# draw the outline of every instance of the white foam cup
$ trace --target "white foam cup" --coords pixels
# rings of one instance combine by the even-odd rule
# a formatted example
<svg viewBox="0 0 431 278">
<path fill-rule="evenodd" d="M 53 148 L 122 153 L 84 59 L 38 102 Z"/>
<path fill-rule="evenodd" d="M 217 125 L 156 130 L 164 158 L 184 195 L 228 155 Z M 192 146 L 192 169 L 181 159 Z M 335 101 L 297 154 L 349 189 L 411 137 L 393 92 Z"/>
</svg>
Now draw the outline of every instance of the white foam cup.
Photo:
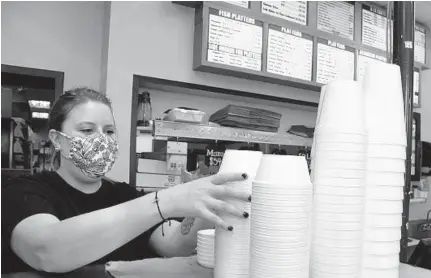
<svg viewBox="0 0 431 278">
<path fill-rule="evenodd" d="M 367 185 L 366 190 L 367 199 L 384 200 L 391 200 L 395 201 L 399 200 L 403 200 L 404 196 L 404 194 L 403 187 L 387 186 L 381 186 Z"/>
<path fill-rule="evenodd" d="M 402 214 L 400 213 L 387 214 L 385 213 L 367 213 L 365 216 L 365 222 L 366 226 L 380 228 L 386 228 L 384 227 L 392 228 L 401 227 L 402 223 Z"/>
<path fill-rule="evenodd" d="M 384 241 L 393 241 L 400 240 L 401 238 L 401 229 L 400 227 L 392 228 L 382 228 L 366 227 L 364 232 L 365 238 L 364 236 L 365 240 Z"/>
<path fill-rule="evenodd" d="M 304 157 L 300 156 L 292 156 L 288 155 L 284 156 L 276 155 L 263 155 L 261 161 L 259 168 L 256 175 L 255 182 L 260 183 L 285 184 L 293 185 L 298 184 L 311 184 L 308 168 L 308 165 Z"/>
<path fill-rule="evenodd" d="M 380 241 L 373 241 L 365 240 L 363 250 L 364 250 L 364 254 L 377 255 L 383 255 L 398 254 L 400 251 L 400 243 L 398 240 L 392 241 L 388 241 L 384 242 Z"/>
<path fill-rule="evenodd" d="M 375 171 L 402 173 L 406 172 L 405 171 L 405 161 L 404 159 L 382 158 L 368 158 L 367 161 L 367 169 Z"/>
<path fill-rule="evenodd" d="M 257 151 L 239 150 L 226 150 L 224 154 L 222 162 L 220 166 L 219 172 L 220 174 L 227 173 L 247 173 L 249 182 L 253 180 L 256 174 L 257 170 L 259 166 L 262 155 L 262 152 Z"/>
<path fill-rule="evenodd" d="M 399 186 L 404 185 L 404 173 L 390 172 L 382 172 L 369 170 L 366 174 L 366 180 L 367 184 L 374 185 L 382 185 Z"/>
<path fill-rule="evenodd" d="M 387 269 L 394 268 L 399 266 L 399 256 L 398 254 L 386 255 L 368 255 L 368 254 L 364 256 L 364 266 L 365 268 L 378 269 Z"/>
</svg>

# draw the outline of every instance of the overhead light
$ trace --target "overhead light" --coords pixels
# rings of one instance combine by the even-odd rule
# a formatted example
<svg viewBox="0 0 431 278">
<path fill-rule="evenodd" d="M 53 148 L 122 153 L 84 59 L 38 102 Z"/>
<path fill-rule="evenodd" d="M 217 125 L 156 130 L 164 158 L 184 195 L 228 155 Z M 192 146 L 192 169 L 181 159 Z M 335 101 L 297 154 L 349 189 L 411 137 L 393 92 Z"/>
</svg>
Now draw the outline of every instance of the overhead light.
<svg viewBox="0 0 431 278">
<path fill-rule="evenodd" d="M 29 105 L 32 109 L 33 108 L 50 109 L 50 103 L 49 101 L 35 100 L 29 100 Z"/>
<path fill-rule="evenodd" d="M 32 118 L 48 119 L 49 118 L 49 114 L 44 112 L 32 112 Z"/>
</svg>

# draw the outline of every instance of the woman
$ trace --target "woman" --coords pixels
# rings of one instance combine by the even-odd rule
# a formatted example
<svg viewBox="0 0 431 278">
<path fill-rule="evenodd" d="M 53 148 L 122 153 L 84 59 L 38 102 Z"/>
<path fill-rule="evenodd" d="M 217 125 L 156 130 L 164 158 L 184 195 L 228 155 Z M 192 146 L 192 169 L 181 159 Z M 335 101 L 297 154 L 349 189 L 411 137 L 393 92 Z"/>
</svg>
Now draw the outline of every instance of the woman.
<svg viewBox="0 0 431 278">
<path fill-rule="evenodd" d="M 53 161 L 56 171 L 43 173 L 11 181 L 9 186 L 2 190 L 2 272 L 14 272 L 36 270 L 60 273 L 67 272 L 89 264 L 102 264 L 108 261 L 123 260 L 134 260 L 158 256 L 172 257 L 190 255 L 196 246 L 196 235 L 198 230 L 213 227 L 217 225 L 231 231 L 233 227 L 223 221 L 215 213 L 216 209 L 247 219 L 248 214 L 225 202 L 230 197 L 250 202 L 251 196 L 222 185 L 227 182 L 244 180 L 248 177 L 245 173 L 218 175 L 193 181 L 154 193 L 143 195 L 134 188 L 124 183 L 111 183 L 101 178 L 111 169 L 117 155 L 118 150 L 116 129 L 110 102 L 104 95 L 87 88 L 78 88 L 65 93 L 55 103 L 50 111 L 49 122 L 50 128 L 49 137 L 56 150 Z M 167 218 L 187 217 L 182 223 L 174 221 L 163 224 Z"/>
</svg>

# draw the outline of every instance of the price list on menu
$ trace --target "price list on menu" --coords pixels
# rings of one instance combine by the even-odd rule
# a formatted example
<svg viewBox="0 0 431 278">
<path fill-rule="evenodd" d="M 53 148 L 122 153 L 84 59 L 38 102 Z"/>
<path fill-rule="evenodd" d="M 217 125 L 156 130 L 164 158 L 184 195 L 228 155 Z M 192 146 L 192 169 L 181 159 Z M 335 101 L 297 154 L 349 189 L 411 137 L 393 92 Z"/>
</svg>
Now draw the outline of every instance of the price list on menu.
<svg viewBox="0 0 431 278">
<path fill-rule="evenodd" d="M 358 81 L 362 81 L 366 68 L 369 65 L 377 63 L 386 63 L 387 60 L 386 57 L 374 54 L 366 51 L 360 50 L 359 52 L 357 64 L 357 79 Z"/>
<path fill-rule="evenodd" d="M 307 25 L 307 1 L 262 1 L 261 11 L 266 14 L 284 19 L 299 24 L 303 25 Z"/>
<path fill-rule="evenodd" d="M 269 26 L 268 41 L 267 72 L 296 78 L 311 81 L 312 75 L 312 66 L 313 44 L 312 36 L 291 29 L 270 24 Z"/>
<path fill-rule="evenodd" d="M 322 1 L 318 1 L 317 4 L 317 25 L 318 29 L 326 32 L 335 34 L 341 37 L 346 38 L 352 40 L 354 39 L 354 9 L 355 5 L 354 2 L 342 2 Z"/>
<path fill-rule="evenodd" d="M 238 6 L 245 8 L 249 8 L 249 1 L 223 1 L 223 2 Z"/>
<path fill-rule="evenodd" d="M 209 13 L 209 23 L 208 44 L 207 61 L 252 70 L 260 71 L 262 63 L 262 51 L 263 22 L 235 13 L 210 8 Z"/>
<path fill-rule="evenodd" d="M 355 49 L 344 45 L 330 40 L 318 39 L 317 52 L 317 74 L 316 81 L 319 83 L 325 84 L 335 79 L 340 78 L 350 80 L 354 80 L 354 55 Z"/>
<path fill-rule="evenodd" d="M 386 12 L 374 8 L 364 4 L 362 6 L 362 43 L 366 45 L 374 47 L 384 51 L 386 51 L 387 47 L 387 40 L 388 36 L 387 31 L 387 23 Z"/>
<path fill-rule="evenodd" d="M 420 63 L 425 64 L 426 42 L 426 33 L 425 28 L 415 25 L 415 31 L 414 38 L 415 42 L 414 49 L 414 59 L 415 61 Z"/>
</svg>

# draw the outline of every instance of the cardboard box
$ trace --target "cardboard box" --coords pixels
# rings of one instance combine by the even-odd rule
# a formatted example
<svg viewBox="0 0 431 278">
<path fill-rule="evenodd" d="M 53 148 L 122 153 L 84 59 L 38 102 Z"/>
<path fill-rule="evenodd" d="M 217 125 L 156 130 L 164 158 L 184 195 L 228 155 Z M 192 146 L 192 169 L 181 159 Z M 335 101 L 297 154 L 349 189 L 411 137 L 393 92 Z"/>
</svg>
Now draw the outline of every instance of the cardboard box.
<svg viewBox="0 0 431 278">
<path fill-rule="evenodd" d="M 152 152 L 153 150 L 153 138 L 151 134 L 138 134 L 138 136 L 136 138 L 136 153 L 148 152 Z"/>
<path fill-rule="evenodd" d="M 167 161 L 148 159 L 140 159 L 142 158 L 138 159 L 138 172 L 144 173 L 163 174 L 168 174 L 167 169 Z"/>
<path fill-rule="evenodd" d="M 168 141 L 167 144 L 167 154 L 180 154 L 187 155 L 188 143 L 184 142 Z"/>
<path fill-rule="evenodd" d="M 137 173 L 136 176 L 136 186 L 142 187 L 163 188 L 167 188 L 181 183 L 181 176 L 175 175 L 150 174 L 146 173 Z"/>
<path fill-rule="evenodd" d="M 187 155 L 179 154 L 181 155 L 175 154 L 167 154 L 167 162 L 166 160 L 167 168 L 167 173 L 170 174 L 181 175 L 181 171 L 182 167 L 186 168 L 187 166 Z"/>
</svg>

